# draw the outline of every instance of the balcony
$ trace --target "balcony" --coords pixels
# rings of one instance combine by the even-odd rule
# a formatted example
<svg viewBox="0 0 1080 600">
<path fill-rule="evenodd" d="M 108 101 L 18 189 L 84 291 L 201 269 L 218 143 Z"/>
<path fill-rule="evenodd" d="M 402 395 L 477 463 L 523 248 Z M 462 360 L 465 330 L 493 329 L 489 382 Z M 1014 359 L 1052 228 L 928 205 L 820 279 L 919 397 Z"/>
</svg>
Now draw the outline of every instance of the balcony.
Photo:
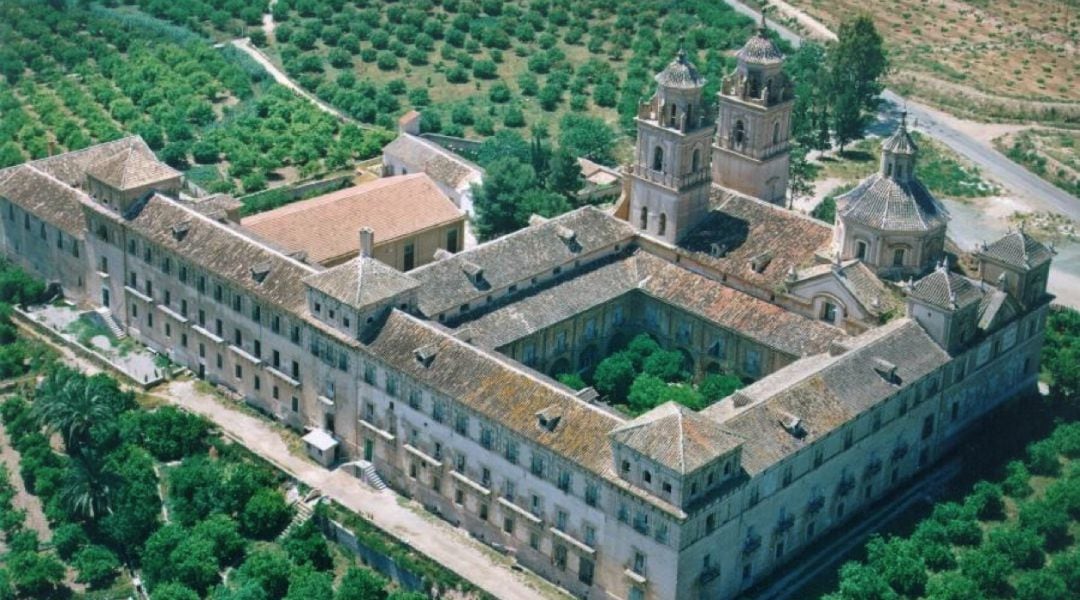
<svg viewBox="0 0 1080 600">
<path fill-rule="evenodd" d="M 782 535 L 790 530 L 795 525 L 795 519 L 793 515 L 784 515 L 778 522 L 775 529 L 775 535 Z"/>
<path fill-rule="evenodd" d="M 744 555 L 749 555 L 756 551 L 761 545 L 761 537 L 757 535 L 750 535 L 745 539 L 742 550 Z"/>
<path fill-rule="evenodd" d="M 396 440 L 396 436 L 389 431 L 381 428 L 374 422 L 365 418 L 360 418 L 359 422 L 361 426 L 389 442 L 393 442 Z"/>
<path fill-rule="evenodd" d="M 228 349 L 234 354 L 246 360 L 254 365 L 262 365 L 262 360 L 247 352 L 240 347 L 229 343 Z"/>
<path fill-rule="evenodd" d="M 155 305 L 159 311 L 173 319 L 180 324 L 184 324 L 188 323 L 189 319 L 178 313 L 167 306 L 163 304 Z"/>
<path fill-rule="evenodd" d="M 136 298 L 148 303 L 153 303 L 153 298 L 134 288 L 130 286 L 124 286 L 124 290 L 128 293 Z"/>
<path fill-rule="evenodd" d="M 283 372 L 273 367 L 266 367 L 265 370 L 273 376 L 294 387 L 300 387 L 300 381 L 289 376 Z"/>
<path fill-rule="evenodd" d="M 490 489 L 473 480 L 466 475 L 457 471 L 453 471 L 451 474 L 452 477 L 483 496 L 488 496 L 492 493 Z"/>
<path fill-rule="evenodd" d="M 663 186 L 673 189 L 685 189 L 709 181 L 711 175 L 708 168 L 700 169 L 696 172 L 681 176 L 672 175 L 657 171 L 644 166 L 638 166 L 634 168 L 634 172 L 638 177 Z"/>
<path fill-rule="evenodd" d="M 197 333 L 207 338 L 211 341 L 216 344 L 221 344 L 225 341 L 222 337 L 218 336 L 201 326 L 194 326 L 192 329 Z"/>
<path fill-rule="evenodd" d="M 645 585 L 648 581 L 644 574 L 638 572 L 632 567 L 628 567 L 624 569 L 624 574 L 630 579 L 639 585 Z"/>
<path fill-rule="evenodd" d="M 717 578 L 720 574 L 720 570 L 719 566 L 712 565 L 703 569 L 699 576 L 699 580 L 703 585 Z"/>
<path fill-rule="evenodd" d="M 406 443 L 404 445 L 404 449 L 421 460 L 436 468 L 442 468 L 443 464 L 441 461 L 429 455 L 413 445 Z"/>
<path fill-rule="evenodd" d="M 518 515 L 524 518 L 531 523 L 538 526 L 542 524 L 542 519 L 523 508 L 503 498 L 498 498 L 498 503 L 504 507 L 512 511 Z"/>
<path fill-rule="evenodd" d="M 817 496 L 809 501 L 807 505 L 807 512 L 812 515 L 820 511 L 824 506 L 825 502 L 825 498 L 822 496 Z"/>
<path fill-rule="evenodd" d="M 855 486 L 854 478 L 848 476 L 840 481 L 837 487 L 837 495 L 841 497 L 845 496 L 853 490 Z"/>
<path fill-rule="evenodd" d="M 567 533 L 554 527 L 548 528 L 552 535 L 564 541 L 572 546 L 582 553 L 590 556 L 595 554 L 595 548 L 584 543 L 571 536 Z"/>
</svg>

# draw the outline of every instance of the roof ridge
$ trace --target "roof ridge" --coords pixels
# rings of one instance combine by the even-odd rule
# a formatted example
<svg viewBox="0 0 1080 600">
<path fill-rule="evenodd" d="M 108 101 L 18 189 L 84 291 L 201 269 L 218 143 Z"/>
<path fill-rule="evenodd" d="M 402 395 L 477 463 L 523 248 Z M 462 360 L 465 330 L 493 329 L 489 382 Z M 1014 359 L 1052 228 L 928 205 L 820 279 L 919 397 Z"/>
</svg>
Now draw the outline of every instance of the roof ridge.
<svg viewBox="0 0 1080 600">
<path fill-rule="evenodd" d="M 31 162 L 18 166 L 23 166 L 51 180 L 55 183 L 71 190 L 79 195 L 80 199 L 93 200 L 89 195 L 78 188 L 68 184 L 46 171 L 40 169 Z"/>
</svg>

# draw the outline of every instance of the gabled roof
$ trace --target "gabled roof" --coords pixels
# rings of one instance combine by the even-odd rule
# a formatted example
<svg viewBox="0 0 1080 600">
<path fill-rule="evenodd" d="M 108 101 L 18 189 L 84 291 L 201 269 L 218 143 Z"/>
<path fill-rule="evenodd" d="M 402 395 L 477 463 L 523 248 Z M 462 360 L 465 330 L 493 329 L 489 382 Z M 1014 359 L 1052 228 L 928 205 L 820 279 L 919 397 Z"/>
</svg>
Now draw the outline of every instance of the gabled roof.
<svg viewBox="0 0 1080 600">
<path fill-rule="evenodd" d="M 1051 260 L 1053 253 L 1051 249 L 1021 230 L 1014 230 L 989 245 L 985 245 L 977 252 L 977 256 L 984 256 L 1024 270 L 1029 270 L 1039 266 Z"/>
<path fill-rule="evenodd" d="M 421 283 L 418 300 L 419 311 L 430 317 L 485 296 L 492 290 L 503 288 L 533 276 L 550 274 L 553 268 L 587 256 L 602 248 L 630 241 L 636 233 L 632 226 L 591 206 L 586 206 L 537 225 L 528 227 L 459 253 L 451 257 L 421 266 L 409 273 Z M 481 270 L 483 279 L 477 279 L 468 273 L 475 266 Z M 573 234 L 573 239 L 563 239 L 568 231 Z"/>
<path fill-rule="evenodd" d="M 143 145 L 134 143 L 112 155 L 87 165 L 86 173 L 109 186 L 121 191 L 125 191 L 168 180 L 179 178 L 182 174 L 159 160 Z"/>
<path fill-rule="evenodd" d="M 747 440 L 743 446 L 741 464 L 752 477 L 784 458 L 820 440 L 841 426 L 897 393 L 898 389 L 923 378 L 952 359 L 913 319 L 901 318 L 843 342 L 844 351 L 838 355 L 822 354 L 803 359 L 775 372 L 702 411 L 702 415 L 716 420 L 721 427 Z M 884 378 L 879 367 L 885 363 L 896 367 L 891 379 Z M 798 420 L 800 435 L 795 435 L 785 426 L 793 417 Z M 915 439 L 904 440 L 914 445 Z M 737 399 L 740 407 L 733 406 Z"/>
<path fill-rule="evenodd" d="M 978 285 L 973 283 L 967 278 L 948 270 L 948 265 L 943 263 L 930 273 L 914 283 L 909 292 L 910 296 L 933 306 L 950 310 L 962 308 L 971 304 L 982 302 L 983 292 Z"/>
<path fill-rule="evenodd" d="M 726 199 L 682 240 L 677 245 L 693 254 L 693 258 L 721 272 L 764 288 L 771 288 L 783 283 L 790 269 L 807 267 L 815 263 L 815 254 L 832 242 L 832 228 L 826 224 L 804 215 L 755 199 L 735 194 Z"/>
<path fill-rule="evenodd" d="M 785 59 L 783 54 L 771 39 L 767 37 L 764 28 L 759 28 L 756 33 L 752 36 L 736 54 L 736 58 L 741 61 L 746 63 L 763 65 L 776 64 L 781 62 Z"/>
<path fill-rule="evenodd" d="M 668 401 L 627 423 L 611 431 L 610 436 L 612 440 L 638 452 L 643 455 L 680 474 L 687 474 L 709 464 L 714 460 L 738 448 L 745 440 L 721 427 L 717 422 L 675 402 Z"/>
<path fill-rule="evenodd" d="M 260 300 L 300 315 L 306 314 L 306 291 L 302 280 L 316 270 L 256 241 L 239 231 L 209 218 L 161 194 L 153 194 L 134 205 L 126 215 L 121 216 L 95 203 L 86 203 L 104 218 L 119 220 L 123 219 L 132 230 L 157 245 L 177 254 L 210 274 L 245 290 Z"/>
<path fill-rule="evenodd" d="M 878 230 L 891 232 L 928 231 L 946 226 L 948 218 L 947 211 L 933 196 L 920 181 L 912 177 L 902 182 L 878 172 L 863 180 L 856 188 L 837 198 L 838 205 L 843 207 L 838 212 L 840 219 L 856 222 Z"/>
<path fill-rule="evenodd" d="M 124 152 L 131 150 L 148 157 L 153 157 L 153 153 L 140 136 L 131 136 L 95 145 L 79 150 L 31 161 L 30 165 L 52 176 L 66 184 L 78 188 L 84 185 L 87 171 L 95 164 Z"/>
<path fill-rule="evenodd" d="M 306 278 L 304 282 L 311 287 L 331 297 L 358 309 L 366 307 L 416 288 L 419 284 L 415 279 L 373 258 L 359 256 L 347 262 Z"/>
<path fill-rule="evenodd" d="M 0 195 L 27 211 L 76 238 L 83 238 L 87 227 L 82 206 L 82 199 L 90 200 L 84 193 L 43 172 L 30 164 L 24 164 L 0 173 Z"/>
<path fill-rule="evenodd" d="M 701 87 L 705 84 L 705 80 L 700 74 L 696 68 L 688 59 L 685 51 L 680 48 L 674 60 L 668 64 L 666 68 L 655 76 L 654 80 L 660 85 L 666 87 L 687 89 Z"/>
<path fill-rule="evenodd" d="M 415 170 L 421 170 L 437 182 L 457 190 L 472 183 L 479 183 L 484 171 L 477 165 L 449 151 L 433 142 L 412 134 L 402 133 L 383 149 L 383 155 L 394 157 L 408 164 L 413 165 Z"/>
<path fill-rule="evenodd" d="M 874 315 L 880 315 L 898 306 L 896 294 L 876 276 L 871 269 L 859 260 L 849 260 L 839 265 L 832 263 L 822 264 L 797 271 L 797 281 L 790 286 L 795 290 L 801 283 L 832 275 L 840 284 L 844 286 L 867 312 Z"/>
<path fill-rule="evenodd" d="M 247 217 L 240 224 L 291 252 L 305 251 L 310 262 L 332 264 L 359 251 L 358 230 L 363 227 L 373 228 L 376 245 L 389 242 L 463 219 L 463 214 L 426 173 L 383 178 Z"/>
</svg>

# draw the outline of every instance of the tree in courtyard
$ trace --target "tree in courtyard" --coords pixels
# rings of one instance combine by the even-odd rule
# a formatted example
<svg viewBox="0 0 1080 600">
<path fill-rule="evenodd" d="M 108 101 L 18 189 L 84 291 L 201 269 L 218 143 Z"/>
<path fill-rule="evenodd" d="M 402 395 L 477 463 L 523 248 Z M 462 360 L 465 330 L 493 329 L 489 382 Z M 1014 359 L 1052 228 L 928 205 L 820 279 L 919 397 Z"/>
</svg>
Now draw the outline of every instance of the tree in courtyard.
<svg viewBox="0 0 1080 600">
<path fill-rule="evenodd" d="M 554 217 L 573 209 L 566 197 L 552 191 L 541 189 L 532 189 L 524 192 L 519 201 L 515 213 L 515 220 L 519 228 L 525 226 L 533 214 L 548 218 Z"/>
<path fill-rule="evenodd" d="M 69 513 L 79 518 L 95 520 L 110 513 L 110 503 L 114 493 L 120 482 L 116 475 L 108 469 L 103 459 L 93 449 L 84 449 L 73 456 L 71 463 L 65 473 L 60 492 L 60 499 Z"/>
<path fill-rule="evenodd" d="M 643 413 L 670 400 L 693 410 L 699 410 L 705 406 L 700 394 L 689 385 L 668 383 L 657 377 L 647 374 L 641 374 L 635 378 L 628 395 L 628 402 L 631 412 L 638 414 Z"/>
<path fill-rule="evenodd" d="M 353 566 L 349 568 L 342 579 L 334 600 L 385 600 L 387 596 L 386 588 L 388 584 L 388 580 L 372 570 Z"/>
<path fill-rule="evenodd" d="M 704 378 L 698 388 L 705 401 L 709 403 L 715 402 L 730 395 L 739 389 L 743 387 L 742 381 L 739 377 L 729 374 L 710 374 Z"/>
<path fill-rule="evenodd" d="M 666 382 L 674 382 L 687 379 L 688 375 L 683 368 L 684 364 L 684 355 L 679 350 L 657 350 L 648 356 L 643 363 L 643 372 L 656 377 Z"/>
<path fill-rule="evenodd" d="M 559 148 L 552 155 L 549 166 L 548 184 L 551 190 L 560 194 L 572 201 L 576 202 L 578 193 L 585 185 L 585 181 L 581 167 L 573 153 L 564 148 Z"/>
<path fill-rule="evenodd" d="M 607 357 L 598 364 L 593 374 L 594 386 L 599 393 L 607 398 L 611 402 L 616 404 L 625 402 L 636 373 L 633 363 L 629 354 L 625 352 L 619 352 Z"/>
</svg>

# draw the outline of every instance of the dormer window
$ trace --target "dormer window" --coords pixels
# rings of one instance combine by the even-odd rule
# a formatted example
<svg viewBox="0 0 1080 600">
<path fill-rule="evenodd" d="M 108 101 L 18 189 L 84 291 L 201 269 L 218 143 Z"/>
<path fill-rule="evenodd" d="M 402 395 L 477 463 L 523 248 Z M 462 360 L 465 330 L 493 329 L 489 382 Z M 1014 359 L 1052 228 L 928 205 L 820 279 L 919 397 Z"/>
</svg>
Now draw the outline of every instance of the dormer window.
<svg viewBox="0 0 1080 600">
<path fill-rule="evenodd" d="M 178 241 L 183 240 L 185 236 L 186 236 L 190 229 L 190 221 L 183 221 L 172 226 L 172 234 L 174 238 Z"/>
<path fill-rule="evenodd" d="M 437 353 L 437 347 L 433 344 L 427 344 L 414 350 L 414 355 L 417 361 L 426 367 L 431 365 L 435 358 Z"/>
<path fill-rule="evenodd" d="M 270 265 L 267 263 L 260 263 L 251 267 L 251 275 L 254 280 L 259 283 L 262 283 L 268 275 L 270 271 Z"/>
<path fill-rule="evenodd" d="M 629 461 L 624 459 L 621 463 L 621 469 L 622 473 L 627 474 L 630 472 L 630 463 Z"/>
<path fill-rule="evenodd" d="M 558 407 L 553 406 L 536 413 L 537 420 L 539 427 L 549 432 L 554 432 L 560 422 L 562 414 Z"/>
<path fill-rule="evenodd" d="M 894 385 L 899 385 L 899 378 L 897 374 L 897 366 L 889 361 L 879 358 L 875 358 L 873 361 L 873 369 L 887 382 Z"/>
<path fill-rule="evenodd" d="M 471 282 L 478 287 L 484 283 L 484 275 L 483 268 L 476 264 L 470 261 L 464 261 L 461 268 Z"/>
<path fill-rule="evenodd" d="M 650 471 L 645 469 L 642 473 L 642 478 L 643 482 L 647 484 L 651 484 L 652 480 L 652 476 Z"/>
</svg>

